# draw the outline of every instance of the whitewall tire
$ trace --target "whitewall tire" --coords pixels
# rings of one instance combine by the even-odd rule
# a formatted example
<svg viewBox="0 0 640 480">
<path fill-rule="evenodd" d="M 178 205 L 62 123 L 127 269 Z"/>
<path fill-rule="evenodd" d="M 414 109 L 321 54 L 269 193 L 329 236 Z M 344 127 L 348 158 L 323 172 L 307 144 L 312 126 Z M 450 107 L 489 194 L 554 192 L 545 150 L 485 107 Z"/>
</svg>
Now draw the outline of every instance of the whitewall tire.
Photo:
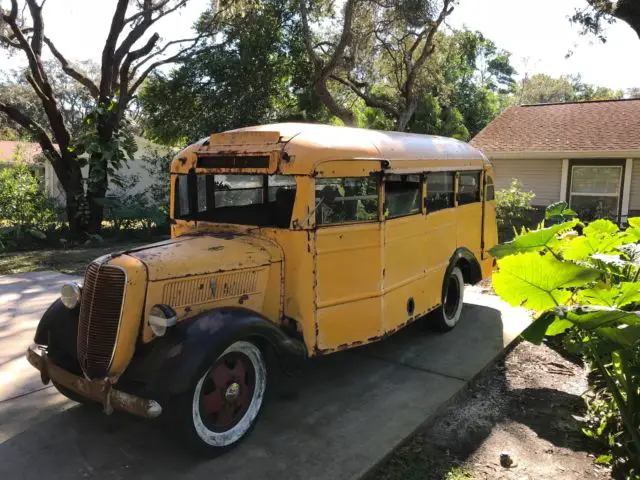
<svg viewBox="0 0 640 480">
<path fill-rule="evenodd" d="M 191 444 L 198 450 L 218 454 L 237 445 L 253 427 L 261 410 L 267 385 L 267 368 L 263 353 L 253 342 L 243 340 L 235 342 L 225 349 L 199 379 L 182 405 L 182 422 L 189 423 L 185 427 Z"/>
<path fill-rule="evenodd" d="M 457 324 L 462 314 L 464 295 L 464 280 L 462 272 L 459 267 L 454 267 L 445 280 L 444 279 L 442 304 L 434 314 L 433 325 L 437 330 L 446 332 L 452 330 Z"/>
</svg>

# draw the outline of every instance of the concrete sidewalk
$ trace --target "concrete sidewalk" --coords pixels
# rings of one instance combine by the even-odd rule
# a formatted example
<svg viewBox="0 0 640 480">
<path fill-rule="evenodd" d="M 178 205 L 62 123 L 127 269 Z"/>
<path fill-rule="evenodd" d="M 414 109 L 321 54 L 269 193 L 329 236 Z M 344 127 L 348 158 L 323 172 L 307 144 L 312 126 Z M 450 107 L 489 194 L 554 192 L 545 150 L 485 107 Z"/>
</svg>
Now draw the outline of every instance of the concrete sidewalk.
<svg viewBox="0 0 640 480">
<path fill-rule="evenodd" d="M 146 421 L 122 414 L 103 416 L 98 409 L 78 406 L 57 393 L 54 388 L 42 386 L 36 373 L 21 357 L 32 336 L 40 315 L 57 294 L 60 284 L 71 278 L 54 272 L 39 272 L 0 278 L 0 478 L 121 478 L 125 479 L 202 478 L 238 479 L 273 478 L 337 479 L 358 477 L 366 472 L 459 392 L 523 330 L 530 320 L 524 311 L 507 306 L 496 297 L 482 294 L 476 287 L 465 290 L 466 304 L 460 324 L 454 331 L 444 335 L 431 333 L 418 323 L 377 344 L 311 361 L 305 371 L 292 377 L 272 376 L 262 415 L 256 427 L 243 444 L 227 454 L 212 460 L 196 458 L 181 448 L 158 422 Z"/>
</svg>

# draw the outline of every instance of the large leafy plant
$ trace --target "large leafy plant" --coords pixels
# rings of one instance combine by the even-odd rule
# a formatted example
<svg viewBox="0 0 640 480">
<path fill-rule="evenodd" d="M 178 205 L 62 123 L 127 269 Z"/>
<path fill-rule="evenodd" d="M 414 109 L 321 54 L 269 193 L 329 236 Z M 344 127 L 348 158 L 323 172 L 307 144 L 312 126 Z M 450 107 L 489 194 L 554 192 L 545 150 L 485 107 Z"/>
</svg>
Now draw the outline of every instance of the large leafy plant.
<svg viewBox="0 0 640 480">
<path fill-rule="evenodd" d="M 628 228 L 622 230 L 611 221 L 601 219 L 584 225 L 564 203 L 557 203 L 547 209 L 545 223 L 550 226 L 524 232 L 512 241 L 494 247 L 491 252 L 498 260 L 498 269 L 493 278 L 493 285 L 497 294 L 512 305 L 520 305 L 535 312 L 535 320 L 523 335 L 531 342 L 540 343 L 544 337 L 566 333 L 572 347 L 584 355 L 591 367 L 595 386 L 590 394 L 588 423 L 584 433 L 606 441 L 609 452 L 599 458 L 600 463 L 611 461 L 631 475 L 640 473 L 640 310 L 640 218 L 630 218 Z"/>
</svg>

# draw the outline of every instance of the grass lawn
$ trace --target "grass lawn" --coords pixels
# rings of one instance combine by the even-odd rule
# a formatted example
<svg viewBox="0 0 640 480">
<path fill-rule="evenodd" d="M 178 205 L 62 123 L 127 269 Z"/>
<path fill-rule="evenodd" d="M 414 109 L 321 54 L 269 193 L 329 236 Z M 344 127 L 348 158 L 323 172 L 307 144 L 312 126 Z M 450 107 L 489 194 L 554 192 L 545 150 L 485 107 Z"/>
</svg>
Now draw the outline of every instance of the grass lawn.
<svg viewBox="0 0 640 480">
<path fill-rule="evenodd" d="M 0 275 L 22 273 L 40 270 L 56 270 L 63 273 L 76 274 L 83 274 L 87 264 L 94 259 L 111 252 L 115 252 L 142 245 L 152 242 L 129 241 L 108 243 L 103 245 L 80 247 L 69 249 L 52 249 L 2 253 L 0 257 Z"/>
</svg>

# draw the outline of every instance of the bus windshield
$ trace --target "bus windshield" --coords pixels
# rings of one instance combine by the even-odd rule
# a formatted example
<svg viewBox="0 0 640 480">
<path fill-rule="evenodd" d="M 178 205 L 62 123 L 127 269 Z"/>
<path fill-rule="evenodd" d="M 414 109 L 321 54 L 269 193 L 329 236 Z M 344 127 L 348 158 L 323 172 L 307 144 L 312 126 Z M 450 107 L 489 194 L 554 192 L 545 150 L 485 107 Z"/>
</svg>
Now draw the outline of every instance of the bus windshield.
<svg viewBox="0 0 640 480">
<path fill-rule="evenodd" d="M 283 175 L 208 174 L 176 175 L 174 212 L 176 218 L 181 219 L 245 225 L 266 226 L 281 228 L 289 228 L 296 192 L 295 177 Z"/>
</svg>

